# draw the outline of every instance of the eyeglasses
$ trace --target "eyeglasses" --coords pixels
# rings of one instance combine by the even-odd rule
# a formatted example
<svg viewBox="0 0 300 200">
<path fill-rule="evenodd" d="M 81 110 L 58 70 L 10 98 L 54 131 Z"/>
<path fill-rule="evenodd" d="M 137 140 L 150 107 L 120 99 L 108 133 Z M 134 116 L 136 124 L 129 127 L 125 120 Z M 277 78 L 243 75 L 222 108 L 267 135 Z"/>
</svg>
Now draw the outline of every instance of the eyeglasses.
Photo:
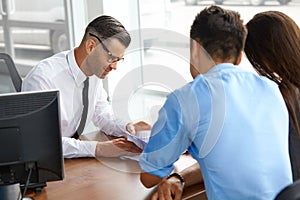
<svg viewBox="0 0 300 200">
<path fill-rule="evenodd" d="M 96 38 L 100 43 L 105 52 L 107 53 L 109 57 L 107 61 L 110 63 L 115 63 L 119 61 L 124 61 L 124 58 L 120 58 L 116 56 L 113 56 L 111 52 L 109 51 L 107 47 L 98 36 L 94 35 L 96 34 L 89 33 L 89 35 Z"/>
</svg>

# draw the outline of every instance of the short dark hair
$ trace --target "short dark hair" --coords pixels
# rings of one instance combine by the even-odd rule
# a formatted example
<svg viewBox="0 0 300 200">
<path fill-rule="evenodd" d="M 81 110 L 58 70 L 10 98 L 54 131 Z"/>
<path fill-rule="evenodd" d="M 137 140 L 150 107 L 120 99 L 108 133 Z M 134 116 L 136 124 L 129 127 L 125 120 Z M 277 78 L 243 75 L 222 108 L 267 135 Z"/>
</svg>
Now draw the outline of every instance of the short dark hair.
<svg viewBox="0 0 300 200">
<path fill-rule="evenodd" d="M 90 22 L 86 28 L 85 33 L 83 40 L 86 40 L 90 32 L 91 33 L 95 34 L 98 36 L 103 39 L 114 38 L 118 39 L 120 43 L 124 45 L 126 48 L 130 45 L 131 39 L 130 35 L 123 25 L 116 19 L 110 16 L 105 15 L 101 15 Z"/>
<path fill-rule="evenodd" d="M 246 27 L 244 26 L 239 13 L 234 11 L 224 9 L 218 6 L 211 6 L 201 11 L 196 17 L 191 27 L 190 33 L 190 37 L 200 43 L 213 59 L 222 59 L 220 60 L 234 59 L 236 63 L 240 54 L 244 48 L 247 31 Z"/>
</svg>

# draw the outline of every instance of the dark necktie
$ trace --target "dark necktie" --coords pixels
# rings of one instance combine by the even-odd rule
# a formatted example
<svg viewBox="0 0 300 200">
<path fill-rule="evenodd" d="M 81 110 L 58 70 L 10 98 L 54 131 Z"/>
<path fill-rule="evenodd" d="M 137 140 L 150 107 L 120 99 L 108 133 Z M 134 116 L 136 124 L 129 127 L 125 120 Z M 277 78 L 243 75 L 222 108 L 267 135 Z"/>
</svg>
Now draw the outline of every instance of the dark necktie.
<svg viewBox="0 0 300 200">
<path fill-rule="evenodd" d="M 82 132 L 83 132 L 85 125 L 87 117 L 88 109 L 88 94 L 89 82 L 89 78 L 86 78 L 85 82 L 84 80 L 84 86 L 82 92 L 83 109 L 81 120 L 79 125 L 76 131 L 72 137 L 78 139 Z"/>
</svg>

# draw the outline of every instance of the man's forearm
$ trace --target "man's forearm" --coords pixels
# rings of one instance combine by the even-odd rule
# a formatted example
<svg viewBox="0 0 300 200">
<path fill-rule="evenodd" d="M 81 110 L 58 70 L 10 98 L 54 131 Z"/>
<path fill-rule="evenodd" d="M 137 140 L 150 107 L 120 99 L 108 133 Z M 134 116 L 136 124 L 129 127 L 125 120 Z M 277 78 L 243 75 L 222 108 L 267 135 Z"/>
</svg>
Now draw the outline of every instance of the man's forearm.
<svg viewBox="0 0 300 200">
<path fill-rule="evenodd" d="M 197 163 L 196 163 L 185 169 L 178 173 L 184 178 L 185 184 L 185 186 L 190 186 L 198 183 L 202 183 L 203 181 L 203 179 L 199 164 Z"/>
<path fill-rule="evenodd" d="M 145 187 L 150 188 L 156 185 L 161 182 L 162 178 L 159 177 L 145 172 L 142 172 L 140 175 L 140 180 Z"/>
</svg>

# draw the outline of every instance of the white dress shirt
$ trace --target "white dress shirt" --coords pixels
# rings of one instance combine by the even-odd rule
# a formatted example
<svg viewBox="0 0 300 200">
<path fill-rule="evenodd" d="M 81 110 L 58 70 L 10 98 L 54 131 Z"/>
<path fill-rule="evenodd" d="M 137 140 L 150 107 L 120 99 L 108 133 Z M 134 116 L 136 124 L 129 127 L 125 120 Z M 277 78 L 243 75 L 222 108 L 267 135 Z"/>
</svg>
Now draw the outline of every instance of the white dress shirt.
<svg viewBox="0 0 300 200">
<path fill-rule="evenodd" d="M 43 60 L 29 72 L 23 81 L 22 87 L 22 91 L 58 89 L 60 94 L 60 115 L 62 136 L 63 152 L 65 158 L 80 157 L 94 157 L 95 155 L 96 141 L 82 141 L 71 138 L 79 125 L 83 109 L 82 96 L 83 83 L 86 78 L 85 74 L 80 69 L 75 60 L 74 49 L 69 51 L 65 51 L 52 56 Z M 103 87 L 102 80 L 95 76 L 91 76 L 89 79 L 89 104 L 86 125 L 92 120 L 95 126 L 107 134 L 112 135 L 119 136 L 123 134 L 125 130 L 126 124 L 125 122 L 115 119 L 111 106 L 107 100 L 107 94 Z"/>
</svg>

